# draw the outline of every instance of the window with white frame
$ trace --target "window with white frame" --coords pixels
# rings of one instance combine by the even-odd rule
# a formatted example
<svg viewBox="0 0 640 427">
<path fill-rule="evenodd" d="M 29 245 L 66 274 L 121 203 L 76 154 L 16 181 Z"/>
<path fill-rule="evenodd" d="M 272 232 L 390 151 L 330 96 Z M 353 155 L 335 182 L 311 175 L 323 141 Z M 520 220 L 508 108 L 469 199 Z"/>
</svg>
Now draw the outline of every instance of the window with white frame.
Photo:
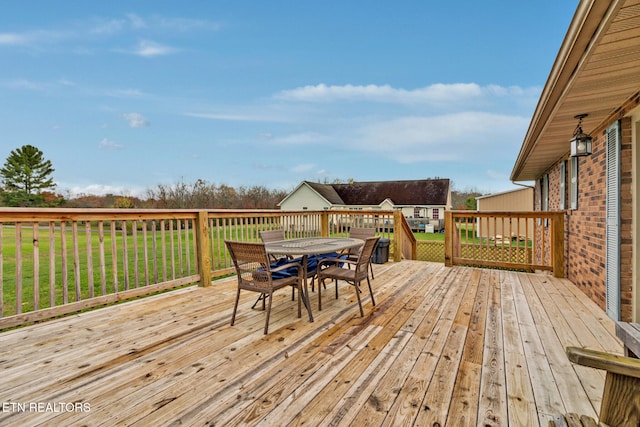
<svg viewBox="0 0 640 427">
<path fill-rule="evenodd" d="M 437 208 L 433 208 L 432 211 L 432 219 L 439 219 L 439 209 Z"/>
</svg>

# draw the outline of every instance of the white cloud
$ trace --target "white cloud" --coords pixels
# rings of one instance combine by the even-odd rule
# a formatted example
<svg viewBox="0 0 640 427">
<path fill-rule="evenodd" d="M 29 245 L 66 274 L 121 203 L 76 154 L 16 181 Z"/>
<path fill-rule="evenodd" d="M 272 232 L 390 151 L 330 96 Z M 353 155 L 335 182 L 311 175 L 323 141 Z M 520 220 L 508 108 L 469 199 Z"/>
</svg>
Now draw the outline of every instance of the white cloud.
<svg viewBox="0 0 640 427">
<path fill-rule="evenodd" d="M 0 45 L 23 45 L 28 43 L 29 39 L 26 35 L 22 34 L 12 33 L 0 33 Z"/>
<path fill-rule="evenodd" d="M 67 193 L 72 197 L 76 197 L 90 195 L 94 195 L 103 196 L 109 194 L 136 197 L 140 197 L 145 194 L 146 190 L 140 187 L 130 186 L 118 186 L 101 184 L 75 185 L 69 186 L 64 184 L 58 183 L 58 188 L 64 188 Z"/>
<path fill-rule="evenodd" d="M 518 96 L 537 96 L 539 88 L 504 87 L 496 85 L 481 86 L 475 83 L 464 83 L 446 84 L 438 83 L 426 87 L 409 90 L 398 88 L 394 88 L 388 85 L 356 85 L 328 86 L 324 84 L 310 85 L 290 90 L 285 90 L 273 96 L 277 99 L 308 102 L 364 101 L 375 102 L 411 104 L 454 102 L 485 97 L 500 97 L 513 95 Z"/>
<path fill-rule="evenodd" d="M 127 113 L 123 115 L 123 117 L 129 124 L 130 128 L 135 128 L 148 127 L 149 123 L 146 118 L 142 115 L 138 113 Z"/>
<path fill-rule="evenodd" d="M 327 136 L 317 133 L 309 132 L 304 133 L 300 133 L 292 134 L 280 137 L 273 137 L 269 140 L 273 142 L 273 143 L 285 145 L 312 145 L 320 143 L 327 141 Z"/>
<path fill-rule="evenodd" d="M 151 57 L 167 55 L 177 52 L 177 49 L 164 45 L 148 40 L 142 40 L 138 42 L 137 46 L 132 49 L 124 52 L 133 54 L 138 56 L 145 57 Z"/>
<path fill-rule="evenodd" d="M 295 173 L 303 173 L 311 171 L 316 166 L 313 164 L 300 164 L 291 168 L 291 171 Z"/>
<path fill-rule="evenodd" d="M 145 93 L 137 89 L 118 89 L 114 90 L 105 91 L 105 95 L 112 97 L 119 98 L 131 98 L 145 96 Z"/>
<path fill-rule="evenodd" d="M 525 132 L 528 124 L 528 118 L 481 112 L 465 112 L 453 114 L 427 117 L 403 117 L 363 127 L 355 141 L 359 149 L 380 152 L 402 163 L 411 163 L 425 161 L 464 161 L 470 159 L 477 161 L 491 160 L 490 155 L 495 159 L 506 150 L 500 151 L 500 146 L 507 143 L 511 146 L 517 146 Z"/>
<path fill-rule="evenodd" d="M 328 86 L 324 84 L 309 86 L 283 91 L 276 95 L 276 98 L 291 100 L 312 102 L 350 100 L 355 101 L 359 100 L 368 101 L 399 103 L 429 102 L 444 99 L 474 96 L 478 96 L 481 92 L 481 87 L 474 83 L 460 84 L 435 84 L 427 87 L 410 90 L 394 88 L 388 85 L 356 85 Z"/>
<path fill-rule="evenodd" d="M 288 121 L 283 118 L 276 115 L 260 113 L 255 114 L 251 113 L 238 113 L 234 114 L 214 113 L 202 113 L 188 112 L 183 114 L 186 116 L 213 120 L 230 121 L 264 122 L 281 122 Z"/>
<path fill-rule="evenodd" d="M 36 82 L 25 79 L 17 79 L 12 81 L 4 83 L 3 86 L 13 89 L 26 90 L 31 90 L 40 91 L 48 89 L 50 85 L 46 83 Z"/>
<path fill-rule="evenodd" d="M 99 149 L 112 150 L 118 150 L 123 148 L 123 146 L 116 143 L 106 138 L 104 138 L 99 144 Z"/>
</svg>

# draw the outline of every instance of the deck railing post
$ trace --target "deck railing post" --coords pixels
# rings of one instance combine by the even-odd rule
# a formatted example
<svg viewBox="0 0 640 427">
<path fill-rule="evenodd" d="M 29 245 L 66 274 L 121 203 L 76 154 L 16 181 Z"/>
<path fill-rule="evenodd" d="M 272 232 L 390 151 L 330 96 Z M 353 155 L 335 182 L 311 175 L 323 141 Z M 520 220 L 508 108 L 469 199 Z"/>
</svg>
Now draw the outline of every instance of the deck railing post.
<svg viewBox="0 0 640 427">
<path fill-rule="evenodd" d="M 393 235 L 394 255 L 394 262 L 400 262 L 402 259 L 402 251 L 403 249 L 402 244 L 404 237 L 404 229 L 402 225 L 403 217 L 402 213 L 399 209 L 393 212 L 394 218 L 394 231 Z"/>
<path fill-rule="evenodd" d="M 551 244 L 552 252 L 551 254 L 552 258 L 553 277 L 560 278 L 565 277 L 564 264 L 565 257 L 564 254 L 564 212 L 558 212 L 552 216 L 552 228 L 551 232 L 552 240 Z"/>
<path fill-rule="evenodd" d="M 196 223 L 196 243 L 198 264 L 198 268 L 200 276 L 199 286 L 205 287 L 211 285 L 211 261 L 212 255 L 210 251 L 208 212 L 206 211 L 198 211 Z"/>
<path fill-rule="evenodd" d="M 329 235 L 329 212 L 327 211 L 322 211 L 320 215 L 321 227 L 321 237 L 328 237 Z"/>
<path fill-rule="evenodd" d="M 455 226 L 453 220 L 453 215 L 452 211 L 447 210 L 445 213 L 445 221 L 444 225 L 445 229 L 445 246 L 444 244 L 445 252 L 445 266 L 449 267 L 453 267 L 453 240 L 454 230 Z"/>
</svg>

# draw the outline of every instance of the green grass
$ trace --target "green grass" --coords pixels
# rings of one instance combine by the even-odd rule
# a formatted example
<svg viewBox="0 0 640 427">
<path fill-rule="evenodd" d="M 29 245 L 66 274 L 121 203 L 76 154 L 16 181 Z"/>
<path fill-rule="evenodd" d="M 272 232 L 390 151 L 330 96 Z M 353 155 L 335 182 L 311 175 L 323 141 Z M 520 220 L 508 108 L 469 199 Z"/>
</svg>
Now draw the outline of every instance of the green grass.
<svg viewBox="0 0 640 427">
<path fill-rule="evenodd" d="M 84 226 L 78 228 L 77 249 L 73 244 L 73 232 L 71 227 L 67 227 L 65 233 L 66 247 L 63 251 L 61 230 L 57 227 L 54 234 L 54 260 L 55 270 L 53 294 L 50 289 L 50 236 L 48 228 L 38 229 L 37 246 L 39 254 L 37 261 L 39 265 L 38 282 L 39 308 L 51 307 L 50 298 L 55 300 L 54 306 L 86 299 L 92 295 L 97 296 L 114 292 L 116 284 L 114 277 L 112 244 L 115 236 L 117 273 L 117 291 L 123 291 L 128 280 L 128 289 L 145 285 L 145 271 L 148 267 L 150 283 L 154 282 L 153 262 L 156 262 L 159 280 L 163 282 L 163 260 L 160 250 L 154 258 L 152 251 L 153 245 L 153 236 L 151 232 L 147 233 L 146 239 L 149 263 L 145 265 L 144 250 L 144 234 L 139 230 L 136 237 L 138 260 L 134 258 L 134 238 L 130 229 L 127 234 L 127 276 L 125 281 L 125 271 L 124 244 L 121 230 L 117 230 L 114 237 L 107 226 L 105 227 L 103 244 L 104 250 L 104 263 L 105 289 L 103 293 L 101 276 L 100 255 L 100 236 L 96 227 L 92 227 L 88 245 Z M 34 235 L 32 227 L 21 227 L 21 263 L 16 255 L 18 248 L 15 228 L 5 226 L 2 230 L 2 284 L 3 316 L 17 313 L 16 304 L 20 297 L 22 313 L 34 310 L 35 281 L 34 276 L 36 271 Z M 186 242 L 183 237 L 183 252 L 181 256 L 184 274 L 180 272 L 178 253 L 176 253 L 176 277 L 195 273 L 194 252 L 192 248 L 193 236 L 189 231 L 190 271 L 186 271 L 187 261 L 184 249 Z M 167 249 L 166 260 L 168 279 L 171 279 L 171 253 Z M 93 289 L 90 289 L 88 255 L 90 250 L 91 254 Z M 22 286 L 21 296 L 17 292 L 17 278 L 21 276 Z M 158 231 L 155 244 L 159 248 L 161 244 L 161 237 Z M 64 274 L 63 253 L 66 257 L 66 275 Z M 138 272 L 138 282 L 134 281 L 136 267 Z M 177 251 L 177 238 L 174 233 L 174 245 Z M 22 271 L 18 277 L 18 267 Z M 166 238 L 168 243 L 169 236 L 167 232 Z"/>
<path fill-rule="evenodd" d="M 423 241 L 440 241 L 444 242 L 445 238 L 445 234 L 443 233 L 424 233 L 418 232 L 420 233 L 414 233 L 416 240 Z"/>
</svg>

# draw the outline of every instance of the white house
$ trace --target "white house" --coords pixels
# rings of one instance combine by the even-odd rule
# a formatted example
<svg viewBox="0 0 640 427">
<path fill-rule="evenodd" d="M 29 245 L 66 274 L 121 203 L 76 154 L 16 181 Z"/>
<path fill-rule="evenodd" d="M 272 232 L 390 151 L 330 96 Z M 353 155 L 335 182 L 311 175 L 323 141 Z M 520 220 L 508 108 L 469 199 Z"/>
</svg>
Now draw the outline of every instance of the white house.
<svg viewBox="0 0 640 427">
<path fill-rule="evenodd" d="M 304 210 L 334 210 L 339 209 L 362 210 L 401 210 L 405 217 L 419 219 L 440 220 L 444 219 L 444 211 L 451 208 L 450 179 L 426 179 L 418 180 L 367 182 L 357 182 L 346 184 L 323 184 L 303 181 L 277 205 L 283 210 L 291 211 Z"/>
</svg>

